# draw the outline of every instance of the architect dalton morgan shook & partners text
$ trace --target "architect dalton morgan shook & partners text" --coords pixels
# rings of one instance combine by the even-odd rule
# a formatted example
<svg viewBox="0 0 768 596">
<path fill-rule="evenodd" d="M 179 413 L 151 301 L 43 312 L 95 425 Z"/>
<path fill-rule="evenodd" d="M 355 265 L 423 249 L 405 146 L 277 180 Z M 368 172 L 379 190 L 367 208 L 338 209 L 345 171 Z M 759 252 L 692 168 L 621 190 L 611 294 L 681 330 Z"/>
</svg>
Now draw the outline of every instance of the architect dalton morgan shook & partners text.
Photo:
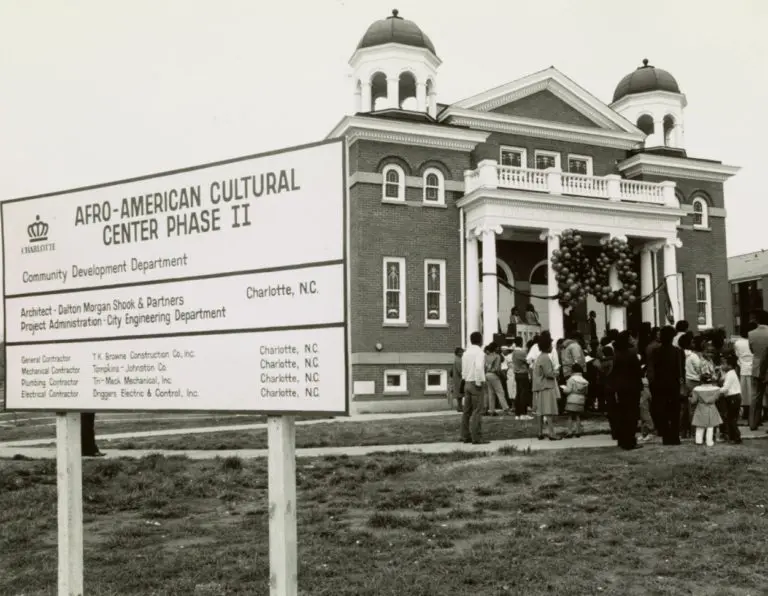
<svg viewBox="0 0 768 596">
<path fill-rule="evenodd" d="M 146 275 L 150 271 L 169 268 L 184 267 L 188 266 L 188 255 L 185 253 L 180 256 L 169 258 L 158 258 L 151 260 L 141 260 L 136 258 L 106 265 L 91 265 L 87 267 L 72 265 L 71 272 L 72 279 L 79 278 L 96 278 L 101 279 L 112 276 L 127 273 L 130 266 L 130 271 L 139 271 Z M 32 283 L 59 280 L 66 284 L 67 272 L 64 268 L 51 271 L 36 273 L 23 272 L 22 279 L 23 283 Z"/>
</svg>

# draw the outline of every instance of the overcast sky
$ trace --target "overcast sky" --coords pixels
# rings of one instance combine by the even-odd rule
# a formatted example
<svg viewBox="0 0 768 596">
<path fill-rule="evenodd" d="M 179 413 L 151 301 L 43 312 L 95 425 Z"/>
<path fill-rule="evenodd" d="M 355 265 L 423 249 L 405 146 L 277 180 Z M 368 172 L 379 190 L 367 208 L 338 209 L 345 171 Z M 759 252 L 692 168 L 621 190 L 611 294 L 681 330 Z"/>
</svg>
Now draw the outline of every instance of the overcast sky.
<svg viewBox="0 0 768 596">
<path fill-rule="evenodd" d="M 449 103 L 553 65 L 607 103 L 617 82 L 647 57 L 652 64 L 672 72 L 688 99 L 684 136 L 690 156 L 721 160 L 744 168 L 726 187 L 729 255 L 765 248 L 765 217 L 754 217 L 765 201 L 765 142 L 768 126 L 763 110 L 768 104 L 765 60 L 768 55 L 768 4 L 765 0 L 617 2 L 613 0 L 490 1 L 456 2 L 413 0 L 406 2 L 367 0 L 133 0 L 121 2 L 98 0 L 3 0 L 0 4 L 0 199 L 43 193 L 183 167 L 321 139 L 354 104 L 347 62 L 368 25 L 398 8 L 402 16 L 419 24 L 432 40 L 443 63 L 438 78 L 439 102 Z"/>
</svg>

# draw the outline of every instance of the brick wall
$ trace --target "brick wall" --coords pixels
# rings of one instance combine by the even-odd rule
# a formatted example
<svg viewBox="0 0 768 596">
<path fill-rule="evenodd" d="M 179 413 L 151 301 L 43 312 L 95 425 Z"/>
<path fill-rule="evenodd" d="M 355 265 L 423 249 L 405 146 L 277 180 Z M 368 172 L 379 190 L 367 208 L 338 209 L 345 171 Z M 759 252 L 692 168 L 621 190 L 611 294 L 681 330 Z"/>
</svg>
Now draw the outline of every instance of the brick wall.
<svg viewBox="0 0 768 596">
<path fill-rule="evenodd" d="M 683 292 L 685 317 L 695 329 L 697 308 L 695 274 L 711 274 L 712 311 L 713 326 L 724 325 L 730 334 L 733 330 L 732 300 L 730 285 L 728 281 L 725 218 L 709 216 L 709 230 L 693 230 L 693 217 L 689 215 L 681 219 L 681 228 L 677 231 L 683 245 L 677 252 L 678 271 L 683 274 Z M 682 204 L 690 205 L 694 197 L 702 196 L 708 201 L 711 207 L 724 208 L 724 195 L 722 183 L 672 178 L 676 182 L 678 194 Z M 671 178 L 659 176 L 642 176 L 643 180 L 658 182 Z M 663 255 L 659 253 L 659 272 L 663 271 Z"/>
<path fill-rule="evenodd" d="M 445 370 L 448 375 L 451 366 L 443 365 L 355 365 L 354 370 L 354 375 L 357 380 L 373 381 L 375 385 L 375 396 L 358 396 L 356 400 L 377 399 L 382 398 L 401 399 L 431 397 L 438 399 L 445 399 L 446 392 L 436 393 L 426 393 L 426 370 Z M 407 393 L 388 394 L 384 393 L 384 374 L 386 370 L 407 370 Z M 447 387 L 450 387 L 450 377 L 447 377 Z"/>
<path fill-rule="evenodd" d="M 422 189 L 406 188 L 406 204 L 383 204 L 381 184 L 357 183 L 350 192 L 352 303 L 352 352 L 374 352 L 376 343 L 381 342 L 388 352 L 450 352 L 461 343 L 459 210 L 454 205 L 463 193 L 446 191 L 446 208 L 422 206 Z M 379 172 L 389 161 L 395 161 L 404 167 L 407 175 L 418 176 L 428 166 L 435 165 L 445 172 L 447 180 L 463 180 L 463 171 L 469 167 L 469 155 L 462 152 L 415 147 L 405 147 L 393 144 L 359 141 L 352 145 L 350 156 L 350 172 Z M 407 327 L 383 327 L 383 284 L 382 257 L 400 257 L 406 260 L 406 305 Z M 424 259 L 444 259 L 446 263 L 446 301 L 447 325 L 441 328 L 425 327 L 425 288 Z"/>
<path fill-rule="evenodd" d="M 472 153 L 472 168 L 477 167 L 477 163 L 485 159 L 500 160 L 500 147 L 503 145 L 522 148 L 526 149 L 527 159 L 526 167 L 535 168 L 535 150 L 559 152 L 561 156 L 561 165 L 563 170 L 567 170 L 567 158 L 568 154 L 584 155 L 593 157 L 593 172 L 597 177 L 617 173 L 616 162 L 626 158 L 627 153 L 622 150 L 549 139 L 539 139 L 522 136 L 499 133 L 492 133 L 485 143 L 480 144 Z"/>
<path fill-rule="evenodd" d="M 541 91 L 497 108 L 491 111 L 502 114 L 530 118 L 585 127 L 597 128 L 598 126 L 593 121 L 564 102 L 549 91 Z"/>
</svg>

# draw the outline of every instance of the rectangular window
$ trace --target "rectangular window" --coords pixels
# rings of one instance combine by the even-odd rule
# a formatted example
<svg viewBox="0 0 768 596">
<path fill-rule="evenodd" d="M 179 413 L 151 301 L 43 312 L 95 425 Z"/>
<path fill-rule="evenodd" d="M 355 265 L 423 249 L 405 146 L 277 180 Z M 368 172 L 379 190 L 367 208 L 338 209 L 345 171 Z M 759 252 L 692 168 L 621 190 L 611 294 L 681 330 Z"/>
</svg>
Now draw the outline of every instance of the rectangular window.
<svg viewBox="0 0 768 596">
<path fill-rule="evenodd" d="M 425 374 L 425 391 L 431 393 L 447 392 L 447 370 L 427 370 Z"/>
<path fill-rule="evenodd" d="M 522 168 L 527 167 L 526 158 L 526 150 L 522 148 L 510 147 L 502 146 L 500 150 L 500 165 L 505 166 L 520 167 Z"/>
<path fill-rule="evenodd" d="M 425 260 L 425 324 L 445 324 L 447 319 L 446 314 L 446 283 L 445 276 L 446 262 L 443 260 Z"/>
<path fill-rule="evenodd" d="M 405 370 L 386 370 L 384 373 L 384 393 L 407 393 L 407 374 Z"/>
<path fill-rule="evenodd" d="M 406 320 L 405 305 L 405 260 L 401 258 L 384 258 L 383 265 L 383 282 L 384 294 L 383 298 L 384 306 L 384 323 L 405 324 Z"/>
<path fill-rule="evenodd" d="M 535 153 L 535 165 L 536 169 L 543 170 L 554 168 L 560 169 L 560 154 L 556 152 L 536 150 Z"/>
<path fill-rule="evenodd" d="M 697 321 L 697 325 L 699 329 L 708 329 L 712 327 L 711 283 L 711 276 L 708 274 L 697 274 L 695 279 L 696 287 Z"/>
<path fill-rule="evenodd" d="M 578 174 L 592 176 L 593 174 L 593 164 L 591 156 L 575 155 L 568 155 L 568 172 Z"/>
</svg>

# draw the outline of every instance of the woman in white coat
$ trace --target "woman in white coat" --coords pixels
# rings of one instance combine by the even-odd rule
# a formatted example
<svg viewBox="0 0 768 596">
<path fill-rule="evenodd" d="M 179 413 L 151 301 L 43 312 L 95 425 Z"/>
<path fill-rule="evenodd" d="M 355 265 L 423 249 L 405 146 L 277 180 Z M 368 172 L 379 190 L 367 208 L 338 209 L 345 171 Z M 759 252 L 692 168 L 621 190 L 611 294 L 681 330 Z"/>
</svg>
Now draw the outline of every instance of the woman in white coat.
<svg viewBox="0 0 768 596">
<path fill-rule="evenodd" d="M 742 325 L 741 337 L 736 340 L 733 345 L 734 353 L 738 360 L 742 401 L 742 415 L 748 412 L 753 400 L 751 379 L 753 357 L 747 337 L 750 331 L 758 326 L 753 322 L 748 325 Z"/>
</svg>

